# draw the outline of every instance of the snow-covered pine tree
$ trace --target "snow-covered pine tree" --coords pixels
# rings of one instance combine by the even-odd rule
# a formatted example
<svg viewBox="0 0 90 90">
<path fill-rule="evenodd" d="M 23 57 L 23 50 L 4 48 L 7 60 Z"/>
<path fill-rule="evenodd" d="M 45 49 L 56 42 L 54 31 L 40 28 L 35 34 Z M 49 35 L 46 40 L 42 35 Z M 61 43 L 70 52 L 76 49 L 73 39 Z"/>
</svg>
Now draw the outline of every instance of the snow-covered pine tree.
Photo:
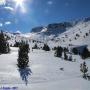
<svg viewBox="0 0 90 90">
<path fill-rule="evenodd" d="M 80 70 L 83 74 L 83 78 L 87 78 L 88 66 L 87 68 L 86 62 L 82 62 L 84 63 L 80 64 Z"/>
<path fill-rule="evenodd" d="M 29 51 L 29 45 L 26 43 L 22 42 L 19 48 L 18 55 L 18 59 L 17 60 L 18 64 L 17 64 L 19 68 L 23 69 L 27 67 L 28 67 L 29 59 L 28 55 Z"/>
<path fill-rule="evenodd" d="M 2 30 L 0 33 L 0 52 L 1 54 L 5 54 L 10 52 L 9 43 L 8 44 L 7 39 L 4 34 Z"/>
</svg>

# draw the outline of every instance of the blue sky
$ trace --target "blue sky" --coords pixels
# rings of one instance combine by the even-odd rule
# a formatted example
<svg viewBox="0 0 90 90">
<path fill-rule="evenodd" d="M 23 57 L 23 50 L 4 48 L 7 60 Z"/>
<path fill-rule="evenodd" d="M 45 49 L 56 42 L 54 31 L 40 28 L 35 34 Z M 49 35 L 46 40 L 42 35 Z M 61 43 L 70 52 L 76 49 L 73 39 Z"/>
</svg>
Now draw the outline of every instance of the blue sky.
<svg viewBox="0 0 90 90">
<path fill-rule="evenodd" d="M 49 24 L 50 23 L 60 22 L 65 21 L 76 20 L 81 18 L 88 17 L 90 16 L 90 0 L 0 0 L 0 29 L 3 29 L 9 31 L 14 32 L 18 30 L 20 30 L 22 32 L 30 32 L 30 31 L 33 27 L 42 26 L 40 25 L 44 26 Z"/>
</svg>

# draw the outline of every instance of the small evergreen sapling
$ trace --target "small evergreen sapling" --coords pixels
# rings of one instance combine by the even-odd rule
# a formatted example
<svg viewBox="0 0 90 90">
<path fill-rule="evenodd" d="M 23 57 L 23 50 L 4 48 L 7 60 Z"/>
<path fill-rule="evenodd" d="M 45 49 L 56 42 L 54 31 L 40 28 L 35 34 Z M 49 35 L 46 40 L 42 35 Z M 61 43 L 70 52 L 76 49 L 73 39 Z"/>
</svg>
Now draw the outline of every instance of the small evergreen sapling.
<svg viewBox="0 0 90 90">
<path fill-rule="evenodd" d="M 38 49 L 38 47 L 36 43 L 32 48 L 33 49 Z"/>
<path fill-rule="evenodd" d="M 68 60 L 68 57 L 65 51 L 64 54 L 64 59 L 67 60 Z"/>
<path fill-rule="evenodd" d="M 86 62 L 82 62 L 84 63 L 80 64 L 80 70 L 82 73 L 83 74 L 83 78 L 87 78 L 88 66 L 87 68 Z"/>
<path fill-rule="evenodd" d="M 69 61 L 73 61 L 72 56 L 71 54 L 69 57 Z"/>
</svg>

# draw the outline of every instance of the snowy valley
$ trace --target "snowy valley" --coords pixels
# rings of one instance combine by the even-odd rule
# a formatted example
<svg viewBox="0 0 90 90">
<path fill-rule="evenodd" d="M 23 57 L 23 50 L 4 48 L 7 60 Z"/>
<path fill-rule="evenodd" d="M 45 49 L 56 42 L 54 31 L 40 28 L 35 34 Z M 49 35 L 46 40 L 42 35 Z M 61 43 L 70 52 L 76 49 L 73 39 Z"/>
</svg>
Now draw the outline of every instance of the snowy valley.
<svg viewBox="0 0 90 90">
<path fill-rule="evenodd" d="M 89 52 L 90 50 L 90 18 L 85 18 L 85 19 L 78 21 L 67 23 L 61 24 L 55 24 L 55 26 L 51 24 L 51 28 L 49 28 L 49 26 L 38 28 L 40 30 L 35 30 L 35 28 L 32 32 L 24 34 L 23 34 L 18 31 L 16 33 L 4 32 L 9 39 L 8 38 L 8 42 L 10 46 L 10 53 L 6 54 L 1 54 L 0 57 L 0 90 L 8 90 L 4 88 L 9 88 L 9 90 L 90 90 L 90 77 L 85 79 L 85 78 L 82 77 L 82 74 L 80 70 L 80 64 L 84 62 L 85 61 L 88 68 L 88 75 L 90 75 L 90 57 L 86 58 L 85 60 L 80 57 L 82 56 L 78 55 L 82 52 L 80 52 L 77 54 L 72 53 L 72 49 L 75 48 L 79 49 L 78 48 L 82 49 L 81 47 L 83 46 L 88 48 Z M 16 42 L 20 42 L 23 41 L 29 44 L 30 52 L 28 53 L 29 59 L 29 67 L 22 71 L 19 70 L 17 66 L 18 52 L 19 48 L 14 46 Z M 68 51 L 63 50 L 62 56 L 60 57 L 55 57 L 55 50 L 57 49 L 53 50 L 53 48 L 60 46 L 63 48 L 68 48 Z M 50 47 L 50 51 L 48 51 L 42 50 L 42 49 L 45 43 L 46 44 Z M 66 55 L 64 54 L 70 55 L 72 56 L 72 60 L 65 60 L 64 56 Z M 38 49 L 33 49 L 32 46 L 33 48 L 36 43 L 37 45 Z M 12 88 L 12 87 L 17 87 L 13 89 Z M 56 31 L 54 30 L 55 28 L 56 30 Z"/>
</svg>

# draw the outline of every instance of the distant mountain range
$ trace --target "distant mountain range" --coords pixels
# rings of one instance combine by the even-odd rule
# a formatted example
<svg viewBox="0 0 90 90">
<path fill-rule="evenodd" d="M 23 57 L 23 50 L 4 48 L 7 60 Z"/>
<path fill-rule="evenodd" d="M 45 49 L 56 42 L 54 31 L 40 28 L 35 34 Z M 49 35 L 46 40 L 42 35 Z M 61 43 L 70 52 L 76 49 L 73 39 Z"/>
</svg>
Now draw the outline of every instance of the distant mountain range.
<svg viewBox="0 0 90 90">
<path fill-rule="evenodd" d="M 78 20 L 70 22 L 55 23 L 47 25 L 48 26 L 42 26 L 33 28 L 30 33 L 27 33 L 23 34 L 18 31 L 16 33 L 12 33 L 12 34 L 7 32 L 8 35 L 11 39 L 8 41 L 13 44 L 15 41 L 19 41 L 18 42 L 22 40 L 28 41 L 33 40 L 42 42 L 47 43 L 51 46 L 53 47 L 54 46 L 63 45 L 67 46 L 68 45 L 89 45 L 90 47 L 90 17 L 86 18 L 85 18 Z"/>
<path fill-rule="evenodd" d="M 47 25 L 49 26 L 44 26 L 36 27 L 31 30 L 31 33 L 36 33 L 46 35 L 55 35 L 56 36 L 68 30 L 70 30 L 68 29 L 73 27 L 80 22 L 86 22 L 90 21 L 90 17 L 89 17 L 87 18 L 86 18 L 74 21 L 70 22 L 54 23 Z"/>
<path fill-rule="evenodd" d="M 62 23 L 57 23 L 49 24 L 48 26 L 44 27 L 36 27 L 31 30 L 31 33 L 43 33 L 45 35 L 52 35 L 50 34 L 56 35 L 60 34 L 66 31 L 68 27 L 69 28 L 73 26 L 73 23 L 68 22 L 64 22 Z"/>
</svg>

